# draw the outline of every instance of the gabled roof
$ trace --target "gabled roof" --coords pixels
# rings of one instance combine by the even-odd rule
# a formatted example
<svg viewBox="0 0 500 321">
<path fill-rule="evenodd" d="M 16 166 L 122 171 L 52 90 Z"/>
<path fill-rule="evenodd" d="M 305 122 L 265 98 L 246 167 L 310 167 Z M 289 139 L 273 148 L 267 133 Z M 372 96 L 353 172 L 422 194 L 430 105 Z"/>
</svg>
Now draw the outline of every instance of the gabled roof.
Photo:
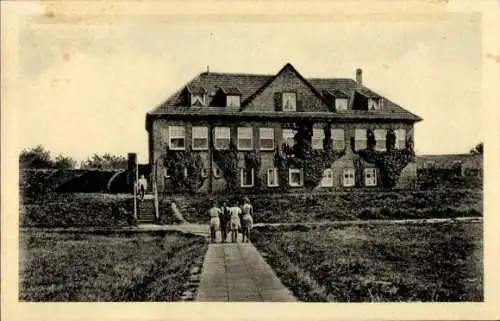
<svg viewBox="0 0 500 321">
<path fill-rule="evenodd" d="M 195 90 L 195 88 L 203 88 L 208 94 L 205 106 L 211 106 L 211 102 L 218 90 L 223 88 L 227 91 L 234 91 L 230 88 L 236 88 L 241 94 L 242 107 L 248 103 L 261 91 L 267 87 L 278 75 L 266 75 L 244 74 L 205 72 L 200 74 L 172 95 L 163 103 L 147 114 L 152 115 L 166 115 L 170 114 L 183 115 L 192 115 L 197 114 L 202 115 L 206 113 L 229 114 L 233 114 L 235 111 L 228 111 L 224 108 L 220 108 L 216 111 L 209 111 L 213 108 L 193 108 L 190 106 L 186 106 L 182 93 L 185 87 Z M 288 64 L 282 68 L 278 74 L 286 70 L 291 70 L 317 95 L 326 103 L 324 96 L 321 93 L 326 91 L 332 94 L 339 95 L 342 93 L 347 95 L 351 105 L 356 92 L 362 93 L 368 97 L 377 97 L 383 100 L 383 110 L 377 111 L 376 113 L 356 110 L 348 110 L 342 112 L 342 116 L 338 115 L 334 117 L 345 119 L 390 119 L 414 121 L 421 121 L 420 117 L 410 112 L 381 95 L 376 93 L 365 86 L 358 83 L 354 79 L 344 78 L 303 78 L 295 69 L 292 65 Z M 244 109 L 238 113 L 245 114 Z M 275 112 L 277 116 L 280 113 Z"/>
<path fill-rule="evenodd" d="M 242 106 L 243 109 L 257 96 L 266 88 L 277 78 L 283 73 L 287 71 L 293 72 L 302 82 L 308 86 L 311 90 L 323 103 L 327 104 L 327 102 L 320 92 L 297 71 L 290 63 L 287 63 L 277 74 L 269 79 L 265 84 L 249 97 L 243 101 Z"/>
</svg>

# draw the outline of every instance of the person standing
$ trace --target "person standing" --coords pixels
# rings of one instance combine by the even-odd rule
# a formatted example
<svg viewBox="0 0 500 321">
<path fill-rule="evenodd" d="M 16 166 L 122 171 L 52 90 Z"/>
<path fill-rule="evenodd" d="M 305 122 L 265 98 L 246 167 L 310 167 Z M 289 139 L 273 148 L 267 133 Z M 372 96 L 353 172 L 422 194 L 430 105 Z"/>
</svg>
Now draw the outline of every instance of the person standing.
<svg viewBox="0 0 500 321">
<path fill-rule="evenodd" d="M 139 195 L 139 199 L 142 201 L 144 198 L 145 192 L 147 188 L 148 184 L 147 180 L 143 174 L 142 174 L 139 180 L 138 181 Z"/>
<path fill-rule="evenodd" d="M 222 243 L 225 243 L 226 239 L 227 239 L 228 227 L 230 216 L 227 204 L 227 202 L 223 202 L 223 204 L 221 208 L 220 221 L 220 226 L 222 241 Z"/>
<path fill-rule="evenodd" d="M 242 228 L 242 242 L 249 242 L 250 234 L 250 232 L 253 226 L 253 207 L 250 202 L 249 198 L 245 198 L 243 207 Z"/>
<path fill-rule="evenodd" d="M 210 227 L 211 243 L 215 243 L 217 230 L 218 231 L 220 228 L 220 220 L 219 218 L 221 211 L 216 202 L 212 202 L 212 206 L 209 210 L 210 220 L 210 224 L 209 222 Z"/>
<path fill-rule="evenodd" d="M 235 205 L 229 208 L 230 218 L 231 235 L 231 239 L 232 243 L 237 242 L 238 229 L 241 227 L 240 220 L 241 209 L 236 200 Z"/>
</svg>

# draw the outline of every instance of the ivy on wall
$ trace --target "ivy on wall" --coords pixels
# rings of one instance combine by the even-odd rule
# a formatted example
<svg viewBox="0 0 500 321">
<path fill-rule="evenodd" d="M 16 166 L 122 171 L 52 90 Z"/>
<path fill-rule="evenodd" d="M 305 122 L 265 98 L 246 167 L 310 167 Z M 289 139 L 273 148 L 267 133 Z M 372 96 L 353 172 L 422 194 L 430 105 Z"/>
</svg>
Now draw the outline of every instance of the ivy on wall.
<svg viewBox="0 0 500 321">
<path fill-rule="evenodd" d="M 260 176 L 261 160 L 260 155 L 256 152 L 258 151 L 253 150 L 253 151 L 245 153 L 244 157 L 245 163 L 246 168 L 250 168 L 253 169 L 254 173 L 254 187 L 258 188 L 262 187 L 261 174 Z"/>
<path fill-rule="evenodd" d="M 233 142 L 230 142 L 228 150 L 220 150 L 213 148 L 213 159 L 216 164 L 222 172 L 222 175 L 226 182 L 227 189 L 232 190 L 238 187 L 238 176 L 239 172 L 238 163 L 238 154 L 237 149 Z"/>
<path fill-rule="evenodd" d="M 367 130 L 367 148 L 355 151 L 353 140 L 351 140 L 351 145 L 353 152 L 360 156 L 360 158 L 367 162 L 375 165 L 379 171 L 383 187 L 387 188 L 391 188 L 395 186 L 400 176 L 403 169 L 410 163 L 414 161 L 415 155 L 413 148 L 413 143 L 411 139 L 407 140 L 405 148 L 396 150 L 395 145 L 396 138 L 393 130 L 388 130 L 386 138 L 386 151 L 375 151 L 376 143 L 374 134 L 372 130 Z"/>
<path fill-rule="evenodd" d="M 163 164 L 165 167 L 173 188 L 177 192 L 187 192 L 185 191 L 194 192 L 200 188 L 204 181 L 201 173 L 203 166 L 203 162 L 200 155 L 193 152 L 189 145 L 185 150 L 171 150 L 167 144 L 166 151 L 163 157 Z"/>
<path fill-rule="evenodd" d="M 330 168 L 333 162 L 344 155 L 346 151 L 333 151 L 332 147 L 331 132 L 329 126 L 325 127 L 325 137 L 323 141 L 323 150 L 316 150 L 312 148 L 312 142 L 313 128 L 312 123 L 308 122 L 297 123 L 297 132 L 295 136 L 295 145 L 291 148 L 285 145 L 275 152 L 275 164 L 278 169 L 280 184 L 282 188 L 288 188 L 288 170 L 291 168 L 302 168 L 304 177 L 304 186 L 309 189 L 312 189 L 319 185 L 323 177 L 325 169 Z"/>
</svg>

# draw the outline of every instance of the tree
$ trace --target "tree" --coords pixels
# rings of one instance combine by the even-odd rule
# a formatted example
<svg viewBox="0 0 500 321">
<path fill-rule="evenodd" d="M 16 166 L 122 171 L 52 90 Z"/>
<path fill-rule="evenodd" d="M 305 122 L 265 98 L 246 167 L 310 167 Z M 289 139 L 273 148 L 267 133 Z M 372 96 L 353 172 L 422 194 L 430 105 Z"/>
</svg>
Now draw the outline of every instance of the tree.
<svg viewBox="0 0 500 321">
<path fill-rule="evenodd" d="M 47 169 L 53 167 L 53 163 L 51 159 L 50 152 L 41 145 L 35 147 L 28 150 L 24 150 L 20 153 L 19 160 L 19 165 L 20 169 Z"/>
<path fill-rule="evenodd" d="M 61 155 L 58 155 L 53 163 L 53 167 L 56 169 L 74 169 L 76 165 L 76 161 L 72 158 L 67 156 L 64 156 L 60 154 Z"/>
<path fill-rule="evenodd" d="M 481 142 L 478 144 L 473 148 L 470 151 L 471 154 L 479 155 L 483 155 L 484 149 L 483 142 Z"/>
<path fill-rule="evenodd" d="M 127 169 L 128 165 L 127 159 L 123 156 L 117 156 L 107 153 L 102 156 L 95 154 L 90 158 L 81 162 L 81 169 L 93 169 L 110 170 L 123 169 Z"/>
</svg>

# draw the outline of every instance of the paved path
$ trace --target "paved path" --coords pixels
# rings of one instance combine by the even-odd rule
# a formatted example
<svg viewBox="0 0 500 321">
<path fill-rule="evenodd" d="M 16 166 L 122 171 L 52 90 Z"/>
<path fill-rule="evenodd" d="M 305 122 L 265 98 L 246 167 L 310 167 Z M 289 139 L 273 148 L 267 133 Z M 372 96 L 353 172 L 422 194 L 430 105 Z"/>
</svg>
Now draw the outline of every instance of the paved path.
<svg viewBox="0 0 500 321">
<path fill-rule="evenodd" d="M 200 283 L 196 300 L 201 301 L 241 301 L 250 302 L 255 301 L 278 302 L 294 302 L 296 300 L 292 293 L 285 287 L 277 277 L 274 272 L 251 243 L 227 243 L 223 244 L 210 244 L 204 260 Z"/>
</svg>

